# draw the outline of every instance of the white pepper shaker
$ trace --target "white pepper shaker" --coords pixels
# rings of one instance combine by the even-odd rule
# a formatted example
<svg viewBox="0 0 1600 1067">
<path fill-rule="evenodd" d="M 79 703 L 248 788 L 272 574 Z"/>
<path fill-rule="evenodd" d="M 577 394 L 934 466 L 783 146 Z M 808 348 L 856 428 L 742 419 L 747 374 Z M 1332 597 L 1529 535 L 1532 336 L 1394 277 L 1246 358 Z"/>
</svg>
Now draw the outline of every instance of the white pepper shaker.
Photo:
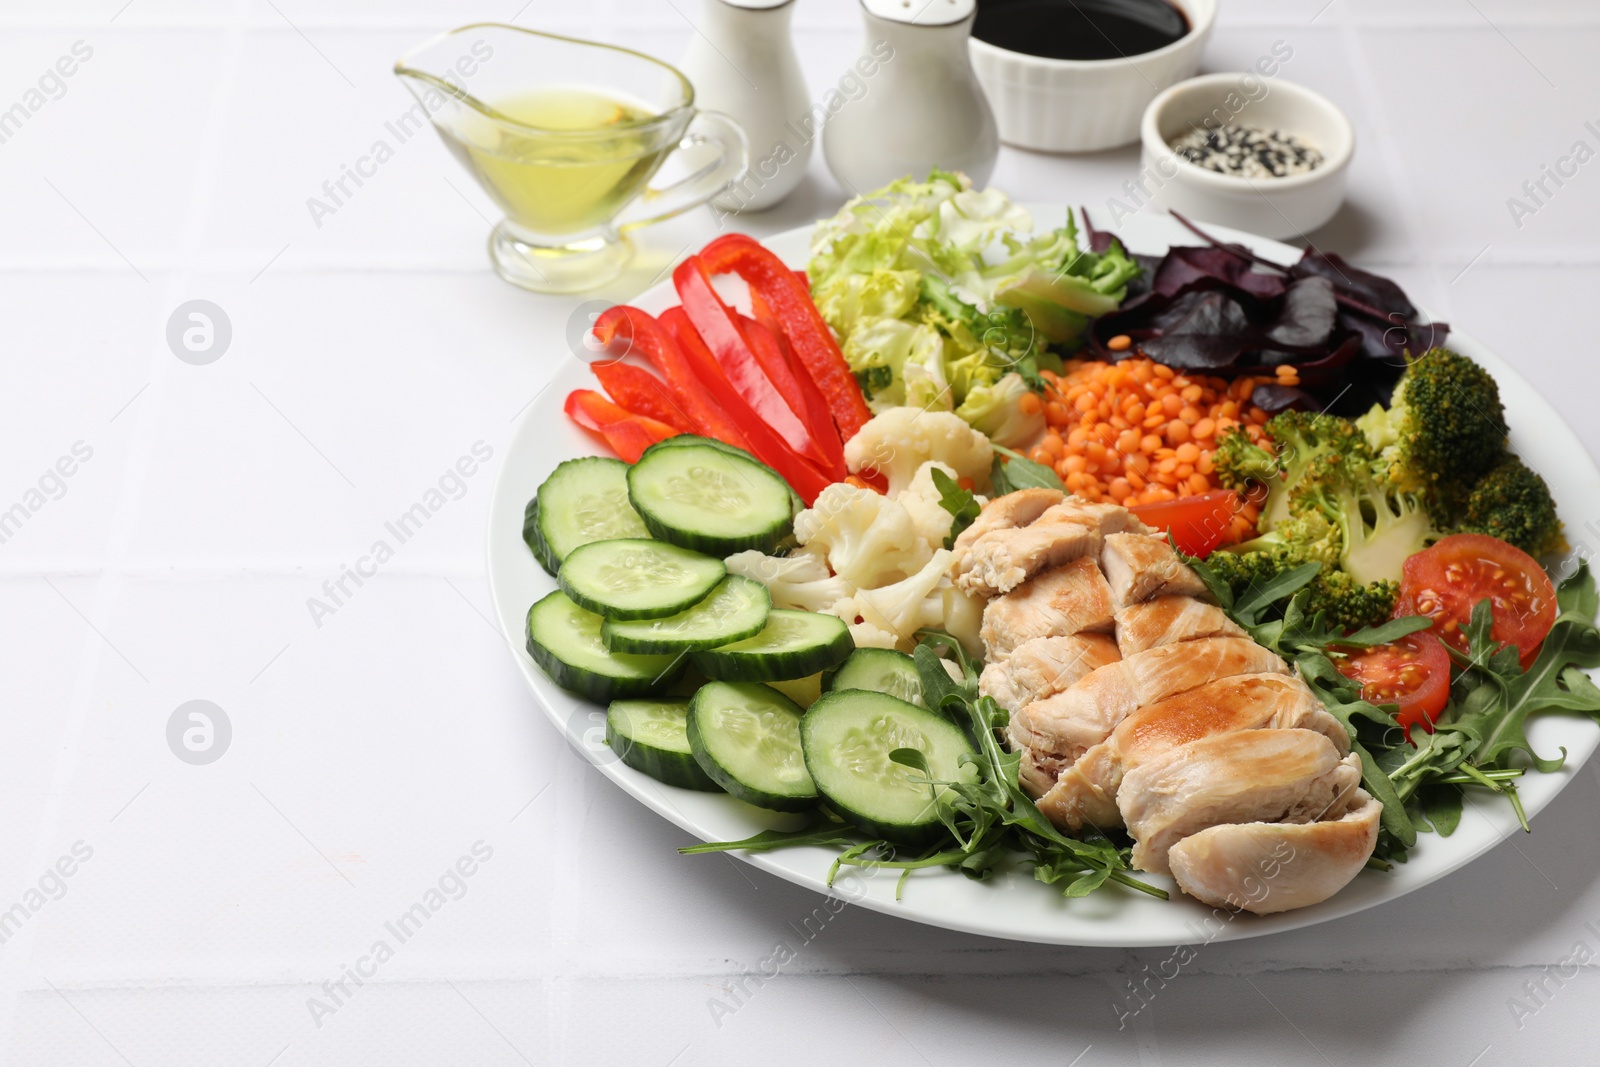
<svg viewBox="0 0 1600 1067">
<path fill-rule="evenodd" d="M 757 211 L 773 206 L 793 191 L 804 175 L 815 135 L 804 133 L 810 100 L 790 34 L 795 0 L 704 0 L 697 31 L 678 66 L 695 87 L 697 106 L 730 115 L 744 129 L 749 147 L 749 166 L 743 178 L 712 201 L 724 211 Z"/>
<path fill-rule="evenodd" d="M 875 75 L 864 80 L 864 88 L 830 110 L 823 133 L 823 149 L 829 168 L 850 195 L 863 194 L 907 174 L 923 180 L 932 168 L 964 171 L 977 188 L 984 188 L 998 156 L 999 140 L 993 113 L 971 66 L 968 42 L 976 12 L 976 0 L 861 0 L 866 28 L 866 54 L 880 57 Z M 859 70 L 852 67 L 841 80 L 841 85 Z"/>
</svg>

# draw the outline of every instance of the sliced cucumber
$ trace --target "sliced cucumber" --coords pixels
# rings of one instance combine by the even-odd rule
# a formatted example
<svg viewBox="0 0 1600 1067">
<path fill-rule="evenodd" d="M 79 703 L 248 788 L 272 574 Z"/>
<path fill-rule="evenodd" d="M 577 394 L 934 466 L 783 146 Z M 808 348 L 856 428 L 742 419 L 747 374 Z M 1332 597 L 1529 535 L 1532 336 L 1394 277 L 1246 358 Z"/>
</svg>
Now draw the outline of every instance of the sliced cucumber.
<svg viewBox="0 0 1600 1067">
<path fill-rule="evenodd" d="M 561 462 L 540 487 L 528 510 L 535 522 L 535 530 L 545 549 L 544 555 L 534 548 L 542 563 L 553 575 L 567 555 L 583 544 L 602 540 L 649 537 L 649 531 L 629 503 L 627 484 L 628 465 L 617 459 L 601 457 L 584 457 Z"/>
<path fill-rule="evenodd" d="M 885 694 L 922 707 L 926 706 L 922 698 L 922 686 L 915 662 L 911 656 L 891 649 L 875 648 L 858 648 L 837 669 L 828 673 L 824 679 L 824 689 L 828 692 L 850 689 L 863 690 Z"/>
<path fill-rule="evenodd" d="M 711 678 L 732 681 L 776 681 L 802 678 L 838 664 L 851 654 L 854 645 L 847 626 L 836 616 L 805 611 L 774 609 L 769 613 L 765 627 L 756 635 L 737 642 L 694 653 L 692 660 L 700 671 Z"/>
<path fill-rule="evenodd" d="M 606 648 L 616 652 L 640 654 L 680 653 L 716 647 L 756 635 L 765 625 L 770 609 L 770 595 L 761 583 L 738 576 L 730 575 L 723 578 L 706 597 L 686 610 L 664 618 L 635 620 L 604 620 L 602 639 Z"/>
<path fill-rule="evenodd" d="M 765 683 L 791 699 L 802 708 L 807 708 L 821 696 L 821 672 L 806 677 L 790 680 L 773 680 Z"/>
<path fill-rule="evenodd" d="M 561 591 L 554 591 L 530 607 L 527 622 L 527 650 L 536 663 L 562 688 L 598 701 L 650 695 L 668 688 L 683 668 L 688 658 L 663 655 L 620 655 L 607 650 L 601 639 L 602 618 L 577 606 Z"/>
<path fill-rule="evenodd" d="M 720 787 L 708 776 L 695 759 L 687 735 L 687 701 L 618 700 L 611 703 L 607 711 L 606 742 L 625 764 L 669 785 L 705 791 L 720 791 Z"/>
<path fill-rule="evenodd" d="M 754 548 L 765 551 L 785 536 L 791 528 L 792 514 L 788 484 L 763 464 L 726 447 L 695 444 L 650 450 L 626 472 L 630 500 L 652 535 L 659 539 L 721 558 L 738 551 Z"/>
<path fill-rule="evenodd" d="M 559 561 L 554 559 L 538 530 L 538 498 L 536 494 L 526 505 L 523 529 L 523 539 L 535 557 L 540 566 L 553 576 L 557 574 L 559 567 Z"/>
<path fill-rule="evenodd" d="M 558 581 L 563 591 L 576 603 L 590 611 L 618 620 L 662 618 L 683 611 L 704 599 L 727 572 L 722 560 L 651 539 L 619 539 L 588 543 L 569 553 L 560 566 Z"/>
<path fill-rule="evenodd" d="M 679 447 L 690 445 L 703 445 L 721 450 L 730 454 L 746 458 L 758 463 L 778 477 L 778 473 L 745 450 L 713 438 L 690 434 L 679 434 L 666 438 L 647 449 L 644 455 L 648 455 L 652 450 Z M 789 491 L 792 514 L 796 515 L 805 508 L 805 503 L 791 487 Z"/>
<path fill-rule="evenodd" d="M 935 792 L 942 789 L 917 780 L 962 781 L 972 773 L 960 763 L 961 756 L 973 751 L 961 729 L 927 710 L 887 695 L 861 690 L 840 690 L 823 695 L 805 714 L 801 728 L 806 764 L 819 792 L 838 813 L 870 834 L 910 844 L 936 836 L 943 829 L 936 815 Z M 920 750 L 928 766 L 927 774 L 892 761 L 889 755 L 899 748 Z"/>
<path fill-rule="evenodd" d="M 818 795 L 807 768 L 801 745 L 800 726 L 803 712 L 793 701 L 768 686 L 755 683 L 710 682 L 698 691 L 689 706 L 687 733 L 697 763 L 713 780 L 733 796 L 757 806 L 780 811 L 799 811 L 813 807 Z"/>
</svg>

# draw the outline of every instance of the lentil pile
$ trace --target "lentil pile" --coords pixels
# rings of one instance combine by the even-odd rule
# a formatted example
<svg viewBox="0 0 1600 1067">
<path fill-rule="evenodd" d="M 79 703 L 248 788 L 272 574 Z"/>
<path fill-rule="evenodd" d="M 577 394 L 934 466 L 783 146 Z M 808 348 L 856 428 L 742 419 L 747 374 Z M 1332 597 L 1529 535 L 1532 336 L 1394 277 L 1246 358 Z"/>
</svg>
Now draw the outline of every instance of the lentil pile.
<svg viewBox="0 0 1600 1067">
<path fill-rule="evenodd" d="M 1218 173 L 1251 179 L 1277 178 L 1306 173 L 1321 165 L 1324 158 L 1319 150 L 1282 131 L 1228 123 L 1215 129 L 1196 128 L 1173 142 L 1171 146 L 1179 159 Z"/>
<path fill-rule="evenodd" d="M 1201 494 L 1219 487 L 1212 478 L 1216 437 L 1229 427 L 1242 426 L 1252 440 L 1260 440 L 1268 414 L 1248 401 L 1257 384 L 1299 385 L 1298 371 L 1291 365 L 1280 366 L 1272 376 L 1242 376 L 1233 380 L 1181 373 L 1146 358 L 1132 358 L 1115 363 L 1069 361 L 1060 375 L 1044 372 L 1047 387 L 1043 395 L 1031 394 L 1022 398 L 1025 412 L 1043 408 L 1048 429 L 1028 457 L 1053 468 L 1071 491 L 1086 499 L 1130 506 Z M 1260 513 L 1256 501 L 1246 501 L 1234 521 L 1234 538 L 1249 536 Z M 1109 344 L 1115 351 L 1130 347 L 1129 339 L 1118 337 Z"/>
</svg>

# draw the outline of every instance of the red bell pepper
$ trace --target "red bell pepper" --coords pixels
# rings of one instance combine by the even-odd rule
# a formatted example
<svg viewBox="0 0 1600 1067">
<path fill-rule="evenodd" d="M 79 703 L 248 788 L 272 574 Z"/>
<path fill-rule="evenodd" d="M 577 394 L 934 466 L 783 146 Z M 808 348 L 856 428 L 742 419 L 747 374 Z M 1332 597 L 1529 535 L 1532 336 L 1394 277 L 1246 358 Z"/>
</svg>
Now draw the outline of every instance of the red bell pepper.
<svg viewBox="0 0 1600 1067">
<path fill-rule="evenodd" d="M 829 477 L 805 458 L 794 451 L 740 396 L 705 343 L 698 334 L 683 307 L 673 307 L 662 313 L 660 322 L 671 334 L 713 399 L 736 420 L 750 442 L 747 447 L 750 452 L 777 472 L 809 506 L 830 482 Z"/>
<path fill-rule="evenodd" d="M 712 241 L 698 254 L 712 273 L 737 273 L 769 305 L 794 351 L 824 395 L 841 439 L 847 442 L 871 416 L 859 386 L 823 318 L 811 300 L 808 286 L 776 256 L 746 234 L 727 234 Z"/>
<path fill-rule="evenodd" d="M 788 368 L 797 392 L 784 391 L 786 396 L 799 396 L 799 403 L 796 409 L 827 457 L 826 467 L 836 480 L 842 479 L 846 472 L 842 443 L 825 399 L 815 382 L 795 355 L 780 325 L 765 302 L 757 292 L 751 291 L 754 320 L 741 316 L 741 327 L 759 356 L 763 346 L 769 342 L 774 343 Z"/>
<path fill-rule="evenodd" d="M 615 403 L 633 413 L 646 416 L 667 424 L 684 433 L 697 434 L 701 431 L 683 410 L 661 379 L 640 367 L 619 362 L 593 363 L 592 369 L 607 393 Z"/>
<path fill-rule="evenodd" d="M 750 449 L 750 442 L 731 416 L 708 395 L 698 372 L 661 323 L 642 310 L 619 304 L 602 313 L 596 320 L 593 332 L 600 342 L 607 345 L 618 336 L 631 342 L 630 352 L 636 352 L 661 372 L 677 405 L 702 434 L 742 449 Z"/>
<path fill-rule="evenodd" d="M 674 270 L 673 280 L 685 313 L 739 395 L 794 451 L 825 467 L 829 460 L 791 404 L 797 403 L 797 389 L 782 354 L 769 348 L 762 354 L 754 350 L 740 329 L 739 316 L 721 300 L 699 258 L 691 255 Z"/>
<path fill-rule="evenodd" d="M 617 406 L 601 394 L 590 390 L 575 390 L 568 397 L 563 410 L 577 425 L 600 435 L 620 458 L 629 463 L 636 462 L 648 447 L 679 432 L 676 428 L 646 416 L 635 414 Z"/>
</svg>

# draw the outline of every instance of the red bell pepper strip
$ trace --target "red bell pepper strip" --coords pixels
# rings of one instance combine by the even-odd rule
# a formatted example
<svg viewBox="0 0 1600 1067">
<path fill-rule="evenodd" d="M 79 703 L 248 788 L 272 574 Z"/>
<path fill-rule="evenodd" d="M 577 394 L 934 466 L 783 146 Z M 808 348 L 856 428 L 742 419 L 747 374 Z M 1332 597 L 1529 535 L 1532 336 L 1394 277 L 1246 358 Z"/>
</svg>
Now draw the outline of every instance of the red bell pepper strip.
<svg viewBox="0 0 1600 1067">
<path fill-rule="evenodd" d="M 676 428 L 645 416 L 635 414 L 617 406 L 601 394 L 590 390 L 575 390 L 568 397 L 563 410 L 578 425 L 602 436 L 620 458 L 629 463 L 636 462 L 648 447 L 679 432 Z"/>
<path fill-rule="evenodd" d="M 847 442 L 871 416 L 859 386 L 823 318 L 811 300 L 808 286 L 774 254 L 745 234 L 727 234 L 712 241 L 698 254 L 712 273 L 737 272 L 755 292 L 759 292 L 780 323 L 794 351 L 824 395 L 841 439 Z"/>
<path fill-rule="evenodd" d="M 593 363 L 592 369 L 607 393 L 615 403 L 633 413 L 649 417 L 667 424 L 684 433 L 697 434 L 703 432 L 684 411 L 660 379 L 643 368 L 620 362 Z"/>
<path fill-rule="evenodd" d="M 741 328 L 759 357 L 762 347 L 769 342 L 775 344 L 788 368 L 797 392 L 784 391 L 786 396 L 798 396 L 799 402 L 796 409 L 811 431 L 813 439 L 820 445 L 827 459 L 826 469 L 838 480 L 844 479 L 846 471 L 842 443 L 825 399 L 815 382 L 795 355 L 780 325 L 760 295 L 752 290 L 751 295 L 754 320 L 741 316 Z"/>
<path fill-rule="evenodd" d="M 733 386 L 759 418 L 765 421 L 793 450 L 823 467 L 829 461 L 792 405 L 796 403 L 797 389 L 781 354 L 768 349 L 766 355 L 779 357 L 775 362 L 761 359 L 740 330 L 739 316 L 720 299 L 701 260 L 691 255 L 674 270 L 673 280 L 685 313 Z"/>
<path fill-rule="evenodd" d="M 644 311 L 625 305 L 617 305 L 602 313 L 596 320 L 593 332 L 602 345 L 608 345 L 618 336 L 630 342 L 630 352 L 638 354 L 660 371 L 679 407 L 699 429 L 700 433 L 748 451 L 751 443 L 729 413 L 708 395 L 696 369 L 661 323 Z"/>
<path fill-rule="evenodd" d="M 661 314 L 660 323 L 673 337 L 713 399 L 736 420 L 750 441 L 747 448 L 754 456 L 774 469 L 809 506 L 831 481 L 821 470 L 790 448 L 771 426 L 761 419 L 740 396 L 698 333 L 683 308 L 674 306 Z"/>
</svg>

